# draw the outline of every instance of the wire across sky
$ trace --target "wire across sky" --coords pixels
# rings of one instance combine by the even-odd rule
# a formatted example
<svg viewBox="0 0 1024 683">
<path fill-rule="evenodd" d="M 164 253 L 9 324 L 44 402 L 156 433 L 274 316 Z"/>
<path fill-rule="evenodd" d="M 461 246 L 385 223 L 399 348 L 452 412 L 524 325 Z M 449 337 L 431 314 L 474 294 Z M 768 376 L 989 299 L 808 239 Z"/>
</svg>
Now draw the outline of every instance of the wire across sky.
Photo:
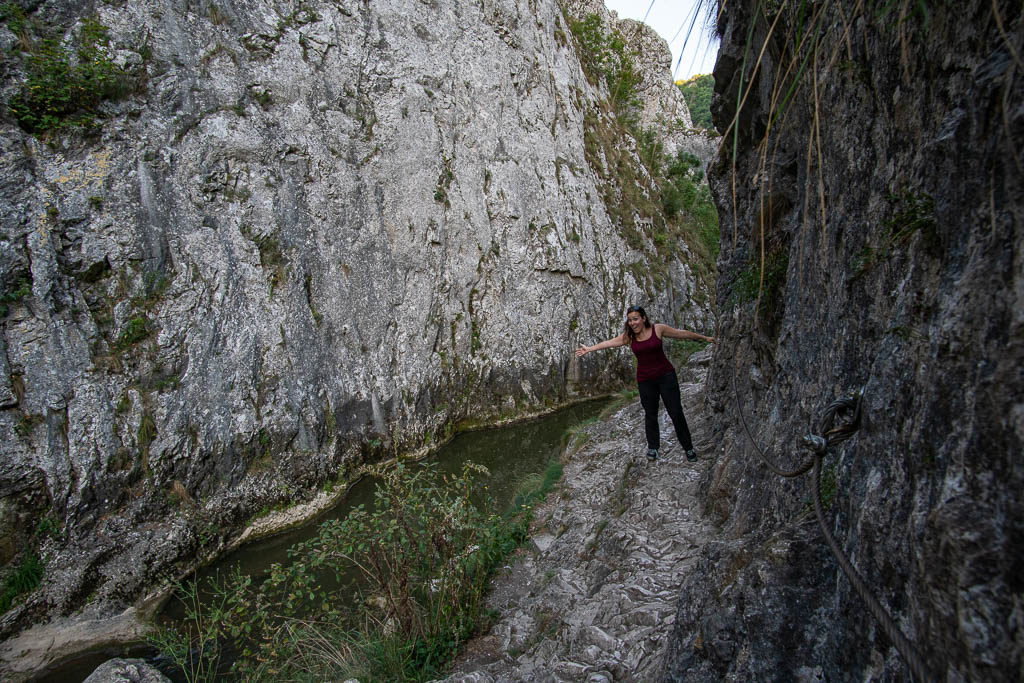
<svg viewBox="0 0 1024 683">
<path fill-rule="evenodd" d="M 694 75 L 712 73 L 719 43 L 712 30 L 707 27 L 705 8 L 708 4 L 707 0 L 604 0 L 608 9 L 616 12 L 620 18 L 634 19 L 646 23 L 667 41 L 672 52 L 673 75 L 676 80 L 685 80 Z"/>
</svg>

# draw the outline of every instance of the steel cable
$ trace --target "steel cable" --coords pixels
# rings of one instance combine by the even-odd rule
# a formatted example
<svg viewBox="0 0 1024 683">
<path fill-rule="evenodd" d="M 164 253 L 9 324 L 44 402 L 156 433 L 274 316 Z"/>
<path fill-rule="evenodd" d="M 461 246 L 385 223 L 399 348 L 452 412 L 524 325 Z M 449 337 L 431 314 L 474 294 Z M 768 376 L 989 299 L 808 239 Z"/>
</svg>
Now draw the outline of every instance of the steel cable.
<svg viewBox="0 0 1024 683">
<path fill-rule="evenodd" d="M 789 472 L 783 471 L 770 462 L 754 438 L 746 422 L 739 398 L 735 373 L 732 374 L 733 385 L 738 411 L 748 438 L 768 468 L 780 476 L 792 478 L 812 470 L 813 498 L 816 517 L 829 548 L 843 572 L 857 593 L 866 604 L 870 612 L 899 652 L 916 680 L 923 681 L 937 680 L 919 653 L 875 595 L 869 589 L 867 583 L 834 538 L 825 520 L 820 488 L 821 464 L 829 449 L 852 437 L 860 425 L 863 387 L 851 396 L 835 400 L 824 410 L 819 426 L 819 433 L 803 436 L 803 445 L 813 452 L 810 460 L 805 466 Z M 849 413 L 849 418 L 837 426 L 833 425 L 836 416 L 841 413 Z"/>
<path fill-rule="evenodd" d="M 813 467 L 814 461 L 813 457 L 797 469 L 790 471 L 781 470 L 770 461 L 753 437 L 745 419 L 742 407 L 739 402 L 739 398 L 738 391 L 736 387 L 736 376 L 733 372 L 733 386 L 737 404 L 737 409 L 740 415 L 741 421 L 752 444 L 766 466 L 777 475 L 788 478 L 796 477 L 808 471 Z"/>
</svg>

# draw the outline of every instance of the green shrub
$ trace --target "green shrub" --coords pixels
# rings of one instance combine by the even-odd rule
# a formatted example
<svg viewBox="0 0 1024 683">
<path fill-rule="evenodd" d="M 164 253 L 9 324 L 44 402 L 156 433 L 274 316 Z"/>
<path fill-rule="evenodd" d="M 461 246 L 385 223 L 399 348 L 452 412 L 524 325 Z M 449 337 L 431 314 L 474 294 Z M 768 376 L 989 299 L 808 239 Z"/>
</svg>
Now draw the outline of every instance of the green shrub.
<svg viewBox="0 0 1024 683">
<path fill-rule="evenodd" d="M 933 197 L 926 193 L 915 193 L 905 190 L 896 192 L 892 192 L 887 196 L 892 208 L 892 214 L 884 222 L 884 228 L 878 232 L 874 239 L 855 256 L 851 263 L 852 277 L 857 278 L 864 274 L 875 265 L 890 258 L 898 246 L 907 244 L 915 234 L 919 233 L 923 235 L 925 245 L 934 247 L 938 240 Z"/>
<path fill-rule="evenodd" d="M 669 358 L 676 367 L 685 366 L 691 355 L 706 348 L 709 343 L 693 340 L 673 340 L 668 349 Z"/>
<path fill-rule="evenodd" d="M 666 158 L 665 178 L 661 185 L 662 208 L 667 219 L 671 220 L 683 214 L 683 221 L 689 223 L 693 233 L 712 262 L 716 262 L 719 251 L 719 229 L 718 214 L 708 186 L 703 182 L 704 176 L 702 162 L 693 154 L 680 150 L 675 157 Z"/>
<path fill-rule="evenodd" d="M 0 296 L 0 316 L 5 316 L 8 310 L 7 304 L 12 303 L 16 303 L 31 294 L 31 284 L 27 278 L 21 278 L 15 289 L 3 292 Z"/>
<path fill-rule="evenodd" d="M 95 124 L 101 102 L 123 98 L 131 90 L 131 80 L 128 74 L 111 60 L 105 49 L 109 43 L 105 26 L 91 18 L 83 21 L 75 52 L 69 53 L 58 38 L 50 36 L 27 42 L 31 47 L 26 60 L 26 80 L 10 100 L 8 110 L 25 131 L 37 134 L 64 128 L 92 128 Z"/>
<path fill-rule="evenodd" d="M 14 2 L 8 2 L 0 5 L 0 21 L 3 21 L 11 32 L 17 36 L 25 43 L 28 36 L 31 26 L 30 22 L 23 8 Z"/>
<path fill-rule="evenodd" d="M 117 340 L 117 346 L 121 349 L 125 349 L 145 339 L 149 334 L 149 328 L 147 319 L 142 316 L 138 316 L 129 320 L 122 328 Z"/>
<path fill-rule="evenodd" d="M 571 22 L 570 28 L 577 42 L 580 61 L 586 75 L 594 83 L 604 82 L 608 89 L 613 107 L 622 116 L 639 105 L 638 88 L 641 78 L 635 67 L 632 54 L 627 51 L 625 40 L 619 32 L 614 30 L 606 35 L 603 30 L 600 16 L 596 14 L 588 14 L 583 20 Z"/>
<path fill-rule="evenodd" d="M 714 89 L 714 77 L 708 73 L 703 75 L 696 75 L 685 81 L 678 81 L 677 85 L 682 93 L 687 104 L 691 117 L 694 126 L 708 130 L 714 130 L 710 109 L 710 105 Z"/>
<path fill-rule="evenodd" d="M 22 562 L 7 575 L 0 590 L 0 614 L 8 611 L 17 598 L 34 590 L 41 583 L 44 566 L 35 554 L 30 553 L 23 556 Z"/>
<path fill-rule="evenodd" d="M 276 564 L 259 577 L 238 574 L 206 584 L 213 598 L 200 602 L 194 582 L 181 588 L 188 618 L 180 625 L 160 631 L 153 642 L 180 665 L 189 680 L 208 680 L 217 675 L 226 647 L 239 653 L 232 670 L 244 679 L 303 680 L 425 680 L 437 676 L 484 616 L 483 599 L 490 575 L 527 535 L 531 505 L 539 496 L 533 490 L 521 493 L 518 505 L 502 516 L 481 511 L 490 502 L 475 480 L 485 469 L 468 462 L 460 475 L 441 475 L 433 465 L 380 465 L 372 471 L 378 479 L 373 510 L 359 505 L 344 519 L 324 522 L 315 537 L 289 549 L 290 565 Z M 555 466 L 547 471 L 538 491 L 549 489 L 561 474 Z"/>
<path fill-rule="evenodd" d="M 762 274 L 762 265 L 759 259 L 753 260 L 748 267 L 741 272 L 735 283 L 732 296 L 732 301 L 741 304 L 760 299 L 760 307 L 763 312 L 770 317 L 781 303 L 781 296 L 785 284 L 786 272 L 788 268 L 788 255 L 782 252 L 775 252 L 767 255 L 765 260 Z"/>
</svg>

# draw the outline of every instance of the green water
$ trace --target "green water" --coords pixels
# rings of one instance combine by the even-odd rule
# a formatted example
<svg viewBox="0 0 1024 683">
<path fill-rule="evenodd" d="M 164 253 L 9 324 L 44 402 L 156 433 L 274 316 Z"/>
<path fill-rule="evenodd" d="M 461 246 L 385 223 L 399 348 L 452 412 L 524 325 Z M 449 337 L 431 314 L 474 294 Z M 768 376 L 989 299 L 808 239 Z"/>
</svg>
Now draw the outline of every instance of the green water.
<svg viewBox="0 0 1024 683">
<path fill-rule="evenodd" d="M 486 428 L 458 435 L 429 458 L 443 474 L 460 472 L 464 462 L 471 461 L 486 467 L 490 474 L 484 480 L 499 512 L 510 503 L 524 478 L 543 472 L 550 461 L 560 455 L 568 428 L 598 415 L 607 400 L 596 400 L 577 404 L 544 416 L 496 428 Z M 362 504 L 372 508 L 375 484 L 372 479 L 366 478 L 353 485 L 335 508 L 301 526 L 275 536 L 248 544 L 223 557 L 196 575 L 201 585 L 208 577 L 227 574 L 236 568 L 256 577 L 275 563 L 288 563 L 288 548 L 316 535 L 320 523 L 329 519 L 342 518 L 354 507 Z M 125 655 L 150 659 L 154 653 L 143 645 L 128 649 L 86 655 L 36 680 L 43 681 L 81 681 L 108 657 Z M 161 619 L 172 622 L 185 616 L 180 600 L 171 599 L 161 615 Z"/>
</svg>

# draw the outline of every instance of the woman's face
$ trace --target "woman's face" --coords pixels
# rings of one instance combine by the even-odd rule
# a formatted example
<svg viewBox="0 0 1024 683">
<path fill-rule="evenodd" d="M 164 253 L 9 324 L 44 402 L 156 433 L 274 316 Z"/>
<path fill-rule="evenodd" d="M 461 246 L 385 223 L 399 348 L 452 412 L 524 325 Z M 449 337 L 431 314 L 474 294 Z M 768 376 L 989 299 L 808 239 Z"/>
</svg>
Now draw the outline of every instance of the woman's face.
<svg viewBox="0 0 1024 683">
<path fill-rule="evenodd" d="M 635 311 L 627 314 L 627 322 L 634 334 L 639 335 L 644 328 L 644 321 L 640 313 Z"/>
</svg>

